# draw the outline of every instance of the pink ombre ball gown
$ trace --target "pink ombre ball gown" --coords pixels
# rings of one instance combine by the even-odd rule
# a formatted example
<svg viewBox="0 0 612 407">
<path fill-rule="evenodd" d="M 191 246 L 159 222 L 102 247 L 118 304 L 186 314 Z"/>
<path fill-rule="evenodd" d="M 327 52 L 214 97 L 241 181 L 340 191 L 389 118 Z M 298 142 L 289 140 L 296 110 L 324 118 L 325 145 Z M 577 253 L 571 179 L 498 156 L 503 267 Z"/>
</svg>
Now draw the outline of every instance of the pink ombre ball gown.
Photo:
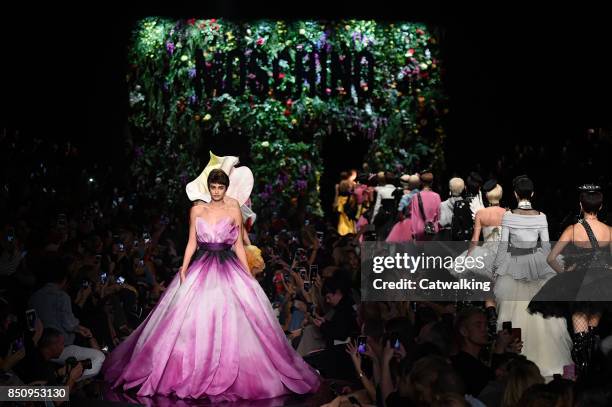
<svg viewBox="0 0 612 407">
<path fill-rule="evenodd" d="M 199 247 L 186 274 L 186 279 L 181 286 L 178 273 L 144 322 L 108 356 L 103 367 L 104 376 L 113 388 L 127 389 L 139 386 L 137 396 L 147 396 L 156 394 L 169 395 L 173 394 L 180 398 L 208 398 L 212 401 L 237 400 L 241 399 L 254 400 L 271 398 L 292 393 L 304 394 L 314 392 L 318 389 L 321 379 L 316 370 L 309 366 L 289 344 L 275 316 L 270 302 L 259 284 L 244 267 L 231 248 L 239 234 L 239 227 L 227 216 L 212 226 L 199 216 L 196 220 L 196 233 Z"/>
</svg>

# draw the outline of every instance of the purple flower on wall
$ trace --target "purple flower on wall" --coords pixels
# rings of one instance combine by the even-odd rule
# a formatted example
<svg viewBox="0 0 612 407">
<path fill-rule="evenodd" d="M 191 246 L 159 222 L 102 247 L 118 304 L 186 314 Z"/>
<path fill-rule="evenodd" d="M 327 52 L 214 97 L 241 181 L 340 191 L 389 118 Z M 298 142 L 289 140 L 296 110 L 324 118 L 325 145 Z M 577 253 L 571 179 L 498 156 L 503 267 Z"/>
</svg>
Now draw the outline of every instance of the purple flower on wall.
<svg viewBox="0 0 612 407">
<path fill-rule="evenodd" d="M 193 95 L 189 97 L 190 104 L 194 105 L 195 103 L 196 105 L 197 100 L 197 96 Z"/>
<path fill-rule="evenodd" d="M 166 48 L 168 53 L 171 55 L 173 55 L 173 54 L 175 47 L 174 43 L 173 43 L 169 41 L 166 44 Z"/>
<path fill-rule="evenodd" d="M 190 78 L 194 78 L 196 75 L 196 69 L 194 68 L 190 68 L 188 72 Z"/>
<path fill-rule="evenodd" d="M 186 172 L 182 172 L 179 177 L 181 184 L 184 185 L 187 183 L 188 179 Z"/>
<path fill-rule="evenodd" d="M 307 188 L 308 182 L 304 180 L 299 180 L 296 182 L 296 186 L 299 192 L 300 191 L 304 190 Z"/>
</svg>

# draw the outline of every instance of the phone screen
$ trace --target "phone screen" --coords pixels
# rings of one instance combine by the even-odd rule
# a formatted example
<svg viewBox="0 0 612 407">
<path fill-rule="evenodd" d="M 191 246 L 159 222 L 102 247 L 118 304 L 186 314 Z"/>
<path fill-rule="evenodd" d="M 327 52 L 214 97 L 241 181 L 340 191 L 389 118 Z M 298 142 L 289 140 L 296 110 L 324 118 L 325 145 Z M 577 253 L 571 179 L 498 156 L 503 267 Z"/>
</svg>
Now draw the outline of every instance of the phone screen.
<svg viewBox="0 0 612 407">
<path fill-rule="evenodd" d="M 117 276 L 116 283 L 122 285 L 120 284 L 124 284 L 125 280 L 125 278 L 120 276 L 118 278 Z"/>
<path fill-rule="evenodd" d="M 100 277 L 100 280 L 102 284 L 105 284 L 107 281 L 107 273 L 102 273 Z"/>
<path fill-rule="evenodd" d="M 510 321 L 504 321 L 502 325 L 502 330 L 504 330 L 510 333 L 512 329 L 512 322 Z"/>
<path fill-rule="evenodd" d="M 358 351 L 360 354 L 364 354 L 366 351 L 367 336 L 359 336 L 357 341 Z"/>
<path fill-rule="evenodd" d="M 512 335 L 513 339 L 518 339 L 516 340 L 521 341 L 522 331 L 521 333 L 521 328 L 512 328 L 511 331 L 511 337 Z"/>
<path fill-rule="evenodd" d="M 12 349 L 12 353 L 15 353 L 21 350 L 24 346 L 23 338 L 18 338 L 13 342 Z"/>
<path fill-rule="evenodd" d="M 310 271 L 309 269 L 310 275 L 310 280 L 313 281 L 315 280 L 317 275 L 318 275 L 318 265 L 310 265 Z"/>
</svg>

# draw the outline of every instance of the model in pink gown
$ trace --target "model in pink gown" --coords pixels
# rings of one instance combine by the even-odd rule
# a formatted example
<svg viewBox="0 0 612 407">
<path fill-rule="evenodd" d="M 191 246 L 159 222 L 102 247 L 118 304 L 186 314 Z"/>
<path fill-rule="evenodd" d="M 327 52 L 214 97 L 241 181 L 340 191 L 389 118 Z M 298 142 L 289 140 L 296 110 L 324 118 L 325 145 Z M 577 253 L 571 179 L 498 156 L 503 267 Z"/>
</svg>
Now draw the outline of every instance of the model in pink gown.
<svg viewBox="0 0 612 407">
<path fill-rule="evenodd" d="M 275 316 L 270 302 L 259 284 L 244 267 L 232 249 L 241 229 L 228 216 L 211 226 L 199 216 L 195 224 L 198 247 L 182 285 L 178 273 L 144 322 L 108 356 L 103 367 L 104 376 L 113 388 L 138 388 L 137 396 L 164 395 L 175 395 L 180 398 L 207 398 L 213 401 L 255 400 L 271 398 L 292 393 L 304 394 L 314 392 L 318 389 L 321 379 L 316 370 L 306 363 L 289 344 Z"/>
</svg>

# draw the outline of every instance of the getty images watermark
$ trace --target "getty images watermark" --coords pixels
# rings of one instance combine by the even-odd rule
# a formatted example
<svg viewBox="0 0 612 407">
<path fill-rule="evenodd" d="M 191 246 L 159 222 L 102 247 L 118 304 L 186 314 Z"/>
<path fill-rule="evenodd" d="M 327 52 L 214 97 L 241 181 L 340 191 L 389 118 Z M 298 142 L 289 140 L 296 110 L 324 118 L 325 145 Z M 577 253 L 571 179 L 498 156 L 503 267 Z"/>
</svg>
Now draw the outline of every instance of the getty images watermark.
<svg viewBox="0 0 612 407">
<path fill-rule="evenodd" d="M 412 274 L 426 270 L 444 269 L 448 270 L 456 275 L 460 275 L 466 271 L 482 273 L 486 267 L 485 259 L 486 255 L 476 256 L 466 255 L 454 257 L 449 255 L 445 256 L 420 254 L 416 255 L 405 253 L 397 253 L 393 256 L 383 256 L 379 255 L 372 258 L 372 273 L 380 274 L 386 271 L 402 271 Z M 475 290 L 490 291 L 492 281 L 480 281 L 474 278 L 468 278 L 462 277 L 454 279 L 442 280 L 423 277 L 415 280 L 408 278 L 402 278 L 398 280 L 386 281 L 382 276 L 373 280 L 373 288 L 377 290 L 430 290 L 434 289 L 441 290 Z"/>
<path fill-rule="evenodd" d="M 530 301 L 534 296 L 533 290 L 520 289 L 518 282 L 537 280 L 542 285 L 559 274 L 546 262 L 548 255 L 557 242 L 517 242 L 489 241 L 481 243 L 437 241 L 406 243 L 390 243 L 366 241 L 361 247 L 361 288 L 363 301 L 408 301 L 412 300 L 439 301 L 483 301 L 489 299 L 520 301 Z M 563 289 L 551 289 L 543 291 L 537 300 L 544 301 L 608 301 L 612 292 L 612 267 L 609 263 L 599 261 L 588 263 L 597 266 L 576 270 L 580 278 L 567 279 L 557 286 Z M 571 261 L 570 257 L 559 256 L 558 262 Z"/>
</svg>

